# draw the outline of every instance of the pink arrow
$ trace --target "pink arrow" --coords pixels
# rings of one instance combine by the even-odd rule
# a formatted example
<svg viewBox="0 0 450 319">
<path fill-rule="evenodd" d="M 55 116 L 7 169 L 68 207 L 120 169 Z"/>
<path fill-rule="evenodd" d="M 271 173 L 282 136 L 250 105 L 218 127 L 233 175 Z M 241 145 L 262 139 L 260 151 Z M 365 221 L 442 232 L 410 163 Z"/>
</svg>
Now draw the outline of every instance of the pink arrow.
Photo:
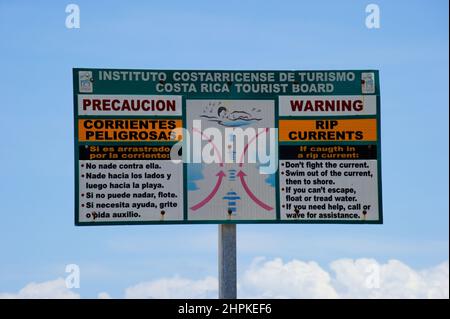
<svg viewBox="0 0 450 319">
<path fill-rule="evenodd" d="M 243 159 L 245 155 L 245 154 L 248 150 L 250 144 L 252 143 L 257 139 L 261 132 L 258 132 L 245 146 L 242 154 L 241 155 L 239 162 L 240 163 L 239 166 L 242 167 L 243 165 Z M 269 128 L 265 128 L 265 130 L 261 133 L 267 133 L 269 130 Z"/>
<path fill-rule="evenodd" d="M 226 175 L 222 170 L 215 175 L 219 177 L 218 178 L 217 182 L 212 191 L 209 195 L 197 204 L 191 207 L 190 209 L 195 210 L 193 211 L 197 210 L 205 205 L 214 197 L 218 190 L 221 184 L 222 180 Z"/>
<path fill-rule="evenodd" d="M 246 183 L 244 177 L 247 176 L 243 171 L 239 171 L 236 176 L 238 176 L 239 177 L 244 188 L 244 189 L 250 198 L 258 205 L 264 209 L 269 211 L 273 209 L 274 208 L 266 204 L 257 198 L 252 192 Z"/>
</svg>

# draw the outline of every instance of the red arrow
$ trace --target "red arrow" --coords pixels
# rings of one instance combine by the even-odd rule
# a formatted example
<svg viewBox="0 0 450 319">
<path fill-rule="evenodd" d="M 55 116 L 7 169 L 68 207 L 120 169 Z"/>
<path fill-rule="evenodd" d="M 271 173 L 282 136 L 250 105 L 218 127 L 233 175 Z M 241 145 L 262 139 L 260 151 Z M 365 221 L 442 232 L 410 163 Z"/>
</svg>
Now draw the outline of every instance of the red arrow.
<svg viewBox="0 0 450 319">
<path fill-rule="evenodd" d="M 195 210 L 196 210 L 204 206 L 205 205 L 214 197 L 218 190 L 221 184 L 222 180 L 226 175 L 222 170 L 215 175 L 219 177 L 218 178 L 217 182 L 212 191 L 209 195 L 197 204 L 191 207 L 190 209 Z"/>
<path fill-rule="evenodd" d="M 250 198 L 258 205 L 264 209 L 269 211 L 273 209 L 274 208 L 266 204 L 257 198 L 252 192 L 246 183 L 244 177 L 247 176 L 243 171 L 239 171 L 236 176 L 238 176 L 239 177 L 244 188 L 244 189 Z"/>
</svg>

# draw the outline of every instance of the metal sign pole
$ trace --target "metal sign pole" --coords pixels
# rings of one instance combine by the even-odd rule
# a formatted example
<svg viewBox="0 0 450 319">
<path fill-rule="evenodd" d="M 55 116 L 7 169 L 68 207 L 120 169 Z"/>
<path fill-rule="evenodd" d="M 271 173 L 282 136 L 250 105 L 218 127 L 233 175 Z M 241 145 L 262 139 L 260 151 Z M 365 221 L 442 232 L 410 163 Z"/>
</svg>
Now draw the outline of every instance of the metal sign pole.
<svg viewBox="0 0 450 319">
<path fill-rule="evenodd" d="M 219 224 L 218 227 L 219 241 L 218 249 L 219 285 L 219 299 L 236 299 L 237 293 L 236 248 L 236 224 Z"/>
</svg>

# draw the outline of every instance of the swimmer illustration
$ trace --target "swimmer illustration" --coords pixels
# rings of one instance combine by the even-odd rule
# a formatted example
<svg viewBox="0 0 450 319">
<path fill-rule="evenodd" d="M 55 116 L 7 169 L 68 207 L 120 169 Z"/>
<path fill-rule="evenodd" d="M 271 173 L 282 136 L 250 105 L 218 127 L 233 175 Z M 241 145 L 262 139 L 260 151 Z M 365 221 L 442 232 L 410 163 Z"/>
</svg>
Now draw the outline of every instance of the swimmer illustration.
<svg viewBox="0 0 450 319">
<path fill-rule="evenodd" d="M 259 118 L 246 111 L 238 110 L 231 111 L 224 106 L 218 106 L 216 113 L 213 111 L 214 107 L 210 105 L 210 108 L 206 107 L 203 113 L 200 117 L 206 118 L 210 121 L 216 122 L 220 125 L 228 127 L 236 127 L 249 125 L 253 123 L 262 120 Z M 260 112 L 260 110 L 255 108 L 251 108 L 253 112 Z"/>
</svg>

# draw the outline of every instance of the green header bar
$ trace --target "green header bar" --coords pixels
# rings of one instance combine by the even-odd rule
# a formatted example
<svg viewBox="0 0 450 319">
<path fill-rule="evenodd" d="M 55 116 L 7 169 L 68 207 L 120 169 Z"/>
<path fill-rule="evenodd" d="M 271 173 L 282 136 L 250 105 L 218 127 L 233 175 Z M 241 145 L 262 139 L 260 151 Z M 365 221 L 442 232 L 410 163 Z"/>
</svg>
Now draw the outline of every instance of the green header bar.
<svg viewBox="0 0 450 319">
<path fill-rule="evenodd" d="M 215 71 L 207 70 L 144 70 L 76 68 L 73 72 L 84 71 L 91 72 L 93 85 L 92 94 L 150 94 L 162 94 L 189 95 L 189 98 L 250 98 L 255 99 L 272 97 L 280 95 L 357 95 L 364 94 L 379 95 L 379 79 L 377 70 L 290 71 L 233 71 L 219 70 Z M 367 86 L 369 90 L 364 91 L 363 86 Z M 75 88 L 78 92 L 78 82 Z M 370 74 L 374 75 L 371 81 Z"/>
</svg>

